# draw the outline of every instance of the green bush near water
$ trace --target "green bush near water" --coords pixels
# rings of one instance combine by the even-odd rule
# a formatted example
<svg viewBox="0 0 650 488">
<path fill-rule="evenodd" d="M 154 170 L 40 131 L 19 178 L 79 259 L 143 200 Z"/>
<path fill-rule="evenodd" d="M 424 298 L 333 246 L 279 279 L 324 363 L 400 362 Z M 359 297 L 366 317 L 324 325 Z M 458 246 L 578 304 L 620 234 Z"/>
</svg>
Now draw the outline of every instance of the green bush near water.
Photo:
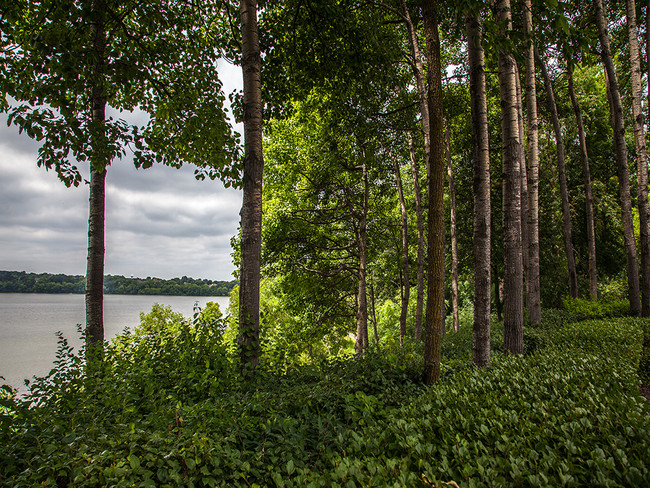
<svg viewBox="0 0 650 488">
<path fill-rule="evenodd" d="M 452 481 L 461 486 L 644 486 L 650 483 L 650 425 L 648 404 L 639 394 L 639 368 L 643 371 L 642 346 L 649 320 L 622 318 L 565 323 L 550 313 L 539 328 L 525 330 L 530 353 L 515 359 L 498 353 L 499 324 L 493 328 L 494 356 L 490 370 L 478 370 L 471 365 L 471 330 L 467 327 L 445 336 L 443 347 L 443 380 L 431 389 L 420 383 L 421 345 L 409 343 L 402 349 L 378 349 L 361 358 L 337 358 L 277 375 L 277 365 L 263 365 L 257 379 L 244 385 L 237 376 L 232 350 L 223 340 L 224 321 L 214 308 L 186 322 L 167 308 L 154 308 L 138 329 L 115 340 L 107 349 L 104 369 L 92 378 L 83 377 L 83 363 L 61 338 L 58 363 L 50 376 L 32 383 L 32 396 L 23 402 L 5 390 L 0 421 L 0 479 L 3 486 L 243 486 L 441 486 Z"/>
</svg>

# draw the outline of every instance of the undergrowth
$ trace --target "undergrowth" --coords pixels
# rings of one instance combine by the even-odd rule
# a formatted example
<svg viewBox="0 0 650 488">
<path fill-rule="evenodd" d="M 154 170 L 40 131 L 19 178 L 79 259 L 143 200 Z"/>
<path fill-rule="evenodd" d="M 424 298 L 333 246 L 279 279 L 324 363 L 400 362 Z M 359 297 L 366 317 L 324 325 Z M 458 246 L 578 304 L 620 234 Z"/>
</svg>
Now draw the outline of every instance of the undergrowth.
<svg viewBox="0 0 650 488">
<path fill-rule="evenodd" d="M 243 382 L 237 373 L 231 347 L 223 340 L 223 319 L 213 311 L 187 322 L 167 309 L 154 309 L 139 328 L 107 344 L 104 366 L 93 375 L 86 376 L 83 361 L 60 336 L 57 363 L 49 376 L 32 381 L 29 397 L 22 399 L 7 387 L 0 398 L 0 479 L 3 486 L 21 487 L 42 486 L 70 487 L 129 486 L 159 487 L 264 486 L 448 486 L 452 481 L 461 486 L 647 486 L 650 482 L 650 425 L 647 402 L 639 395 L 639 371 L 647 373 L 647 355 L 642 359 L 642 344 L 648 333 L 648 320 L 621 318 L 566 323 L 561 312 L 546 314 L 541 327 L 526 329 L 527 353 L 522 357 L 506 357 L 500 353 L 502 332 L 498 323 L 492 330 L 493 349 L 491 368 L 481 371 L 471 365 L 471 326 L 443 338 L 443 381 L 431 388 L 421 384 L 422 345 L 408 342 L 401 348 L 378 348 L 361 357 L 337 357 L 312 365 L 288 368 L 263 363 L 255 380 Z"/>
</svg>

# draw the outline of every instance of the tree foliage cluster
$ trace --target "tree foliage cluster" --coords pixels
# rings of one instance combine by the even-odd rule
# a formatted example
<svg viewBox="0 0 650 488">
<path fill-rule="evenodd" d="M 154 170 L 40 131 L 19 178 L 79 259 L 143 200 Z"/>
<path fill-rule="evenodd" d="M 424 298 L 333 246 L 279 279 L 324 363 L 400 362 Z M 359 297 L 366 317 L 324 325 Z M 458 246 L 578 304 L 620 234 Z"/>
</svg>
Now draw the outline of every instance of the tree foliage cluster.
<svg viewBox="0 0 650 488">
<path fill-rule="evenodd" d="M 650 428 L 646 401 L 639 395 L 638 377 L 644 333 L 650 337 L 649 319 L 613 318 L 572 322 L 568 312 L 545 310 L 541 327 L 525 328 L 527 350 L 523 358 L 494 353 L 491 368 L 484 371 L 471 366 L 471 328 L 466 325 L 443 338 L 444 364 L 440 383 L 433 388 L 423 385 L 421 343 L 376 347 L 363 356 L 350 354 L 281 372 L 275 357 L 262 355 L 256 379 L 240 382 L 235 332 L 213 303 L 190 319 L 158 305 L 141 317 L 141 325 L 108 343 L 102 367 L 87 376 L 82 353 L 74 353 L 61 336 L 55 368 L 46 377 L 34 379 L 24 400 L 4 386 L 0 398 L 0 485 L 5 486 L 289 486 L 439 486 L 453 482 L 460 486 L 644 486 L 650 478 L 647 461 L 650 450 Z M 647 359 L 640 374 L 649 376 Z M 494 327 L 495 336 L 503 332 L 500 324 Z"/>
<path fill-rule="evenodd" d="M 210 296 L 228 296 L 236 285 L 236 281 L 216 281 L 204 279 L 195 279 L 185 276 L 168 280 L 149 277 L 145 279 L 132 278 L 116 275 L 107 275 L 104 279 L 104 294 L 140 295 Z M 15 272 L 11 271 L 0 271 L 0 292 L 9 293 L 84 293 L 85 277 L 78 275 L 73 276 L 61 274 Z"/>
</svg>

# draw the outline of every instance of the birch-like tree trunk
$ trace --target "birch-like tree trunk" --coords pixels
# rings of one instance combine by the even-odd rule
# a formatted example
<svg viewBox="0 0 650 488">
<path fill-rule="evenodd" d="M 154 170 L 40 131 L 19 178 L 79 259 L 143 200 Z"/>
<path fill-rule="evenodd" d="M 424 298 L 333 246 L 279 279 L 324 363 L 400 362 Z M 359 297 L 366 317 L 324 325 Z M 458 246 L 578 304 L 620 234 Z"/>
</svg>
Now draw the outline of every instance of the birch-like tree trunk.
<svg viewBox="0 0 650 488">
<path fill-rule="evenodd" d="M 445 169 L 443 99 L 441 71 L 440 44 L 438 30 L 437 0 L 422 0 L 428 67 L 427 76 L 429 113 L 430 117 L 431 137 L 430 174 L 428 186 L 429 207 L 428 216 L 428 271 L 427 298 L 424 340 L 424 380 L 427 385 L 438 381 L 440 377 L 440 358 L 441 340 L 444 317 L 443 309 L 444 305 L 444 202 L 443 198 Z"/>
<path fill-rule="evenodd" d="M 413 60 L 412 68 L 418 92 L 424 142 L 426 174 L 428 179 L 430 174 L 431 132 L 428 100 L 422 56 L 416 31 L 414 26 L 405 0 L 400 0 L 401 12 L 407 28 L 411 53 Z M 424 226 L 422 214 L 421 194 L 419 184 L 418 167 L 414 149 L 412 135 L 409 133 L 409 147 L 414 183 L 414 191 L 416 203 L 416 212 L 418 239 L 417 260 L 417 293 L 415 327 L 415 339 L 419 341 L 422 337 L 422 328 L 424 301 Z"/>
<path fill-rule="evenodd" d="M 637 181 L 638 185 L 637 202 L 639 216 L 641 267 L 641 296 L 642 300 L 641 313 L 642 318 L 650 316 L 650 209 L 648 201 L 648 157 L 646 147 L 644 127 L 644 117 L 642 109 L 642 102 L 640 53 L 636 15 L 635 0 L 626 0 L 631 70 L 633 125 L 637 159 Z"/>
<path fill-rule="evenodd" d="M 96 55 L 92 71 L 91 116 L 93 123 L 93 132 L 91 136 L 93 154 L 90 163 L 89 219 L 88 230 L 88 249 L 85 291 L 86 313 L 86 342 L 90 356 L 100 360 L 102 356 L 104 336 L 103 307 L 103 292 L 105 245 L 105 182 L 107 162 L 103 156 L 107 142 L 104 128 L 106 101 L 103 82 L 105 65 L 104 57 L 106 45 L 105 18 L 105 7 L 102 2 L 94 1 L 92 7 L 95 17 L 91 26 L 93 35 L 93 50 Z"/>
<path fill-rule="evenodd" d="M 490 362 L 491 296 L 491 276 L 490 272 L 491 256 L 491 211 L 489 141 L 484 55 L 482 45 L 482 26 L 478 14 L 468 13 L 465 19 L 468 44 L 471 110 L 472 118 L 472 137 L 474 177 L 473 181 L 474 203 L 473 253 L 474 257 L 474 310 L 473 333 L 473 362 L 480 367 L 488 367 Z M 499 290 L 495 290 L 497 296 Z"/>
<path fill-rule="evenodd" d="M 503 224 L 504 246 L 504 290 L 503 294 L 504 312 L 504 349 L 507 354 L 523 354 L 523 324 L 524 320 L 523 299 L 523 258 L 521 228 L 521 165 L 522 145 L 519 136 L 519 119 L 517 95 L 516 62 L 511 53 L 501 48 L 499 54 L 499 74 L 502 120 L 503 158 Z M 506 29 L 501 33 L 507 38 L 512 27 L 510 0 L 496 0 L 495 5 L 495 18 Z"/>
<path fill-rule="evenodd" d="M 452 291 L 452 324 L 453 330 L 457 332 L 459 329 L 459 304 L 458 281 L 458 248 L 457 243 L 456 204 L 455 189 L 451 155 L 449 125 L 446 121 L 445 128 L 446 143 L 445 143 L 450 202 L 450 231 L 452 258 L 451 283 Z"/>
<path fill-rule="evenodd" d="M 400 343 L 402 343 L 406 335 L 406 326 L 410 293 L 409 261 L 408 256 L 408 221 L 406 204 L 404 196 L 403 188 L 399 164 L 395 155 L 391 153 L 391 156 L 394 167 L 395 173 L 401 212 L 402 253 L 402 298 L 400 318 Z"/>
<path fill-rule="evenodd" d="M 527 234 L 528 248 L 523 250 L 528 256 L 526 283 L 526 291 L 528 315 L 530 324 L 536 325 L 541 322 L 540 254 L 539 243 L 539 153 L 538 130 L 537 103 L 535 69 L 535 54 L 531 0 L 524 0 L 524 31 L 528 42 L 526 56 L 526 97 L 528 120 L 528 156 L 528 207 Z"/>
<path fill-rule="evenodd" d="M 585 210 L 586 214 L 589 257 L 588 256 L 589 268 L 590 295 L 591 301 L 596 301 L 598 296 L 597 285 L 597 273 L 596 250 L 595 230 L 593 204 L 593 196 L 592 192 L 590 170 L 585 129 L 581 109 L 576 96 L 573 78 L 573 67 L 570 61 L 568 61 L 567 72 L 569 93 L 576 118 L 581 155 L 584 182 L 585 202 Z"/>
<path fill-rule="evenodd" d="M 401 12 L 407 28 L 409 39 L 409 43 L 413 60 L 413 72 L 418 92 L 423 132 L 424 142 L 427 177 L 429 177 L 430 170 L 429 166 L 431 147 L 430 117 L 429 112 L 427 91 L 422 58 L 416 31 L 411 18 L 410 13 L 405 0 L 400 0 Z"/>
<path fill-rule="evenodd" d="M 515 64 L 515 73 L 517 100 L 518 124 L 520 147 L 521 152 L 519 156 L 521 185 L 521 229 L 522 257 L 524 273 L 524 290 L 526 290 L 529 265 L 528 254 L 529 243 L 528 232 L 528 183 L 526 161 L 524 120 L 523 113 L 523 100 L 519 69 L 517 64 Z"/>
<path fill-rule="evenodd" d="M 607 86 L 609 95 L 611 118 L 613 128 L 619 186 L 627 269 L 628 291 L 631 313 L 637 316 L 641 313 L 639 279 L 631 201 L 627 149 L 625 141 L 625 132 L 623 110 L 618 81 L 613 61 L 608 34 L 608 26 L 602 0 L 594 0 L 598 36 L 601 47 L 601 58 L 605 69 Z"/>
<path fill-rule="evenodd" d="M 412 135 L 409 132 L 408 136 L 411 165 L 414 188 L 417 234 L 417 294 L 416 305 L 415 328 L 415 340 L 421 340 L 422 336 L 422 325 L 424 297 L 424 251 L 425 247 L 424 234 L 424 223 L 419 180 L 419 174 L 418 167 Z"/>
<path fill-rule="evenodd" d="M 569 293 L 572 298 L 578 298 L 578 293 L 577 277 L 572 240 L 572 230 L 569 199 L 565 163 L 565 153 L 562 134 L 552 82 L 548 74 L 544 61 L 538 55 L 538 62 L 544 83 L 555 136 L 558 165 L 558 177 L 560 185 L 561 204 L 563 225 L 564 245 L 569 277 Z"/>
<path fill-rule="evenodd" d="M 369 186 L 366 161 L 364 152 L 364 160 L 361 167 L 364 188 L 363 205 L 359 221 L 358 245 L 359 253 L 358 292 L 357 301 L 358 307 L 356 316 L 357 324 L 357 336 L 355 346 L 355 352 L 360 355 L 369 347 L 368 322 L 366 281 L 367 273 L 367 217 L 369 201 Z"/>
<path fill-rule="evenodd" d="M 247 377 L 253 374 L 259 361 L 259 318 L 261 247 L 263 153 L 262 147 L 263 135 L 261 85 L 261 62 L 257 18 L 257 0 L 241 0 L 240 7 L 242 39 L 243 107 L 244 139 L 243 198 L 241 213 L 241 250 L 239 330 L 238 340 L 241 370 Z"/>
</svg>

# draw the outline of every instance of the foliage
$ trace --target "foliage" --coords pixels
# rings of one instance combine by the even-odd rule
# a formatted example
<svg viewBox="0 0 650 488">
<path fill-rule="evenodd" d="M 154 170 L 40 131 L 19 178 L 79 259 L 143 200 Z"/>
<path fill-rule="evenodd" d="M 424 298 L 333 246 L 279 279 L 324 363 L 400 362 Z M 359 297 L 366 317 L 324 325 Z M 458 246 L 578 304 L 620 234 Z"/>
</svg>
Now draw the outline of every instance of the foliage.
<svg viewBox="0 0 650 488">
<path fill-rule="evenodd" d="M 104 294 L 145 295 L 205 296 L 227 296 L 235 285 L 236 281 L 216 281 L 204 279 L 194 279 L 186 276 L 169 280 L 147 277 L 146 279 L 132 278 L 116 275 L 109 275 L 104 278 Z M 31 273 L 12 271 L 0 271 L 0 292 L 11 293 L 84 293 L 85 276 L 42 273 Z"/>
<path fill-rule="evenodd" d="M 630 311 L 629 301 L 625 300 L 605 300 L 593 301 L 586 299 L 575 298 L 577 299 L 565 298 L 563 302 L 564 309 L 569 312 L 573 320 L 578 320 L 593 319 L 609 317 L 619 317 L 629 315 Z"/>
<path fill-rule="evenodd" d="M 215 305 L 209 305 L 189 322 L 166 307 L 155 306 L 137 329 L 119 337 L 106 348 L 105 368 L 86 378 L 82 361 L 61 338 L 57 363 L 48 377 L 36 379 L 26 400 L 5 388 L 0 398 L 0 477 L 2 486 L 439 486 L 453 481 L 462 486 L 644 486 L 650 481 L 647 459 L 650 454 L 650 423 L 647 403 L 639 396 L 637 368 L 649 320 L 624 318 L 567 323 L 565 310 L 546 315 L 540 327 L 526 333 L 543 337 L 535 351 L 521 358 L 506 357 L 493 350 L 492 368 L 482 371 L 471 366 L 471 328 L 445 334 L 442 383 L 427 389 L 421 382 L 421 342 L 370 350 L 365 356 L 347 356 L 295 367 L 283 373 L 272 367 L 261 368 L 258 377 L 247 383 L 240 383 L 234 356 L 229 353 L 222 335 L 226 323 Z M 498 340 L 498 325 L 493 332 L 494 343 Z"/>
</svg>

